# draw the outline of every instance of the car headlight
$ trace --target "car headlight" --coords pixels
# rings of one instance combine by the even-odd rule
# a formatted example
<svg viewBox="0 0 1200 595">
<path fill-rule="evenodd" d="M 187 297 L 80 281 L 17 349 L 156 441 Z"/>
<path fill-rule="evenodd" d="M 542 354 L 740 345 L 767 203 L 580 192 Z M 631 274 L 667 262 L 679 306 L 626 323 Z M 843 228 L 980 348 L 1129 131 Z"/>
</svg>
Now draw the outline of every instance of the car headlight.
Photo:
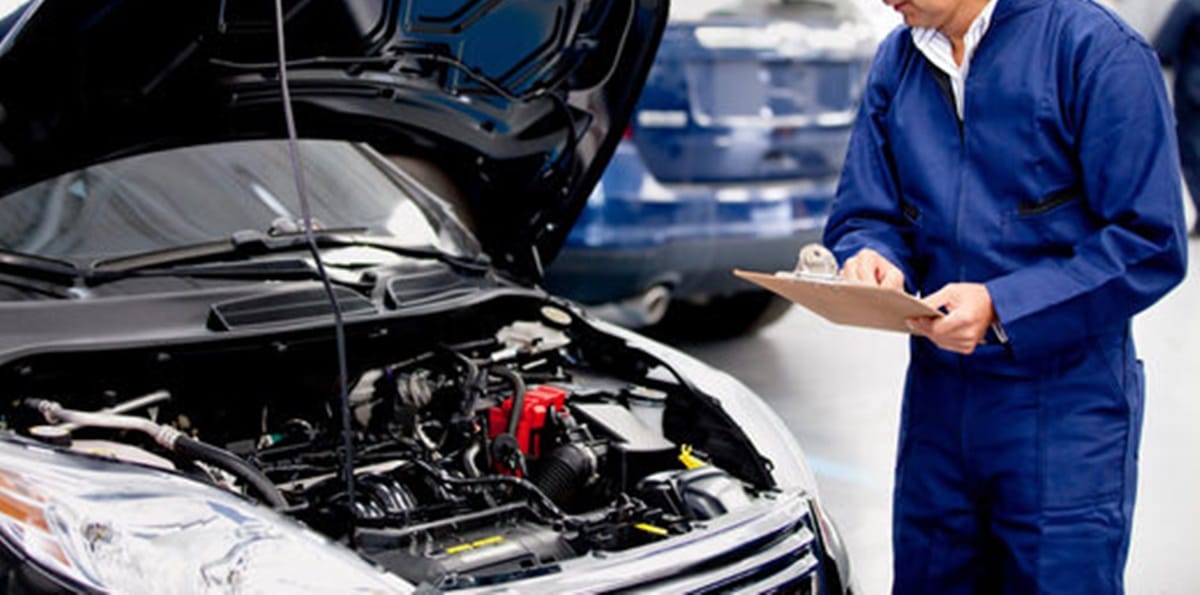
<svg viewBox="0 0 1200 595">
<path fill-rule="evenodd" d="M 256 506 L 220 489 L 165 472 L 0 440 L 0 536 L 8 545 L 49 574 L 89 590 L 135 593 L 255 592 L 348 592 L 381 593 L 411 592 L 413 587 L 375 568 L 343 548 L 265 508 Z"/>
</svg>

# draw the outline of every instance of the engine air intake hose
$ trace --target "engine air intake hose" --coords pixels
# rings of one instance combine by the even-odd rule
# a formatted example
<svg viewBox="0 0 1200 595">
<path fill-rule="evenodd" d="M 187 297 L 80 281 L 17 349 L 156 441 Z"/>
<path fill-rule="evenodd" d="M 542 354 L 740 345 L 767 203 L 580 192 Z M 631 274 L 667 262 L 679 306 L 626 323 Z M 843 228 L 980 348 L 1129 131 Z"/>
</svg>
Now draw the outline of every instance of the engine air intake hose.
<svg viewBox="0 0 1200 595">
<path fill-rule="evenodd" d="M 533 483 L 558 505 L 566 506 L 580 489 L 586 484 L 596 469 L 596 455 L 584 445 L 567 444 L 556 449 L 543 459 L 539 471 L 533 479 Z"/>
</svg>

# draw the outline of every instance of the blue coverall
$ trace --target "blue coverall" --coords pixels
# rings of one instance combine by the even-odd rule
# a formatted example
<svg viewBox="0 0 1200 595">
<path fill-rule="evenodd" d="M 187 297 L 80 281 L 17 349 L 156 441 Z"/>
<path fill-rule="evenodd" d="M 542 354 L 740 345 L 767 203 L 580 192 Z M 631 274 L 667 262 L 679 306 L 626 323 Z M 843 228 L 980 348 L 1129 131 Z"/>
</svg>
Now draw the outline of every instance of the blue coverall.
<svg viewBox="0 0 1200 595">
<path fill-rule="evenodd" d="M 998 0 L 990 28 L 972 58 L 960 123 L 947 84 L 914 46 L 908 27 L 897 28 L 880 46 L 871 71 L 825 240 L 842 262 L 866 247 L 877 251 L 903 270 L 909 290 L 928 295 L 953 282 L 985 283 L 1008 338 L 1007 344 L 987 343 L 967 357 L 942 350 L 924 338 L 913 338 L 903 404 L 893 509 L 894 591 L 898 593 L 1121 593 L 1134 499 L 1144 377 L 1131 337 L 1131 318 L 1179 283 L 1186 268 L 1186 245 L 1175 129 L 1158 63 L 1151 48 L 1119 19 L 1089 0 Z"/>
</svg>

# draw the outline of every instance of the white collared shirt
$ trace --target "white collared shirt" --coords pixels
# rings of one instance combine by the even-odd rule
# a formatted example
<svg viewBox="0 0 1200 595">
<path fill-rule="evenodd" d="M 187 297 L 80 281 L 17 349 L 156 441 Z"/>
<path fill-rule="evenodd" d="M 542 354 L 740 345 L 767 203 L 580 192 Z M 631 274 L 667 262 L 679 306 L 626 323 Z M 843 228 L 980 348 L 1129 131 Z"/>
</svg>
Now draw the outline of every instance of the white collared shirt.
<svg viewBox="0 0 1200 595">
<path fill-rule="evenodd" d="M 949 76 L 959 119 L 963 119 L 964 107 L 965 83 L 968 75 L 973 54 L 990 27 L 997 0 L 990 0 L 973 22 L 964 36 L 964 55 L 961 67 L 954 61 L 953 48 L 949 37 L 935 29 L 913 28 L 911 32 L 914 43 L 918 50 L 922 52 L 931 63 Z"/>
</svg>

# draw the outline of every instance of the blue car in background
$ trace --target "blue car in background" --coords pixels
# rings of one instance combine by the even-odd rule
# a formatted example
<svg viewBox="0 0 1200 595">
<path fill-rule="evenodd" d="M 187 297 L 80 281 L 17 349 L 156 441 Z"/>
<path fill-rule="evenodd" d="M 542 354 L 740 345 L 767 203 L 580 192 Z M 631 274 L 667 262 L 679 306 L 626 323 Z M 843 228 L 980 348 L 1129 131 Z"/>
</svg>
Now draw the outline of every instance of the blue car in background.
<svg viewBox="0 0 1200 595">
<path fill-rule="evenodd" d="M 791 269 L 800 245 L 818 239 L 827 216 L 876 40 L 876 34 L 850 0 L 686 0 L 672 3 L 669 24 L 648 81 L 625 136 L 558 257 L 547 272 L 548 289 L 594 307 L 601 315 L 628 325 L 677 336 L 726 337 L 756 329 L 782 315 L 788 304 L 732 276 L 732 267 L 763 270 Z"/>
</svg>

